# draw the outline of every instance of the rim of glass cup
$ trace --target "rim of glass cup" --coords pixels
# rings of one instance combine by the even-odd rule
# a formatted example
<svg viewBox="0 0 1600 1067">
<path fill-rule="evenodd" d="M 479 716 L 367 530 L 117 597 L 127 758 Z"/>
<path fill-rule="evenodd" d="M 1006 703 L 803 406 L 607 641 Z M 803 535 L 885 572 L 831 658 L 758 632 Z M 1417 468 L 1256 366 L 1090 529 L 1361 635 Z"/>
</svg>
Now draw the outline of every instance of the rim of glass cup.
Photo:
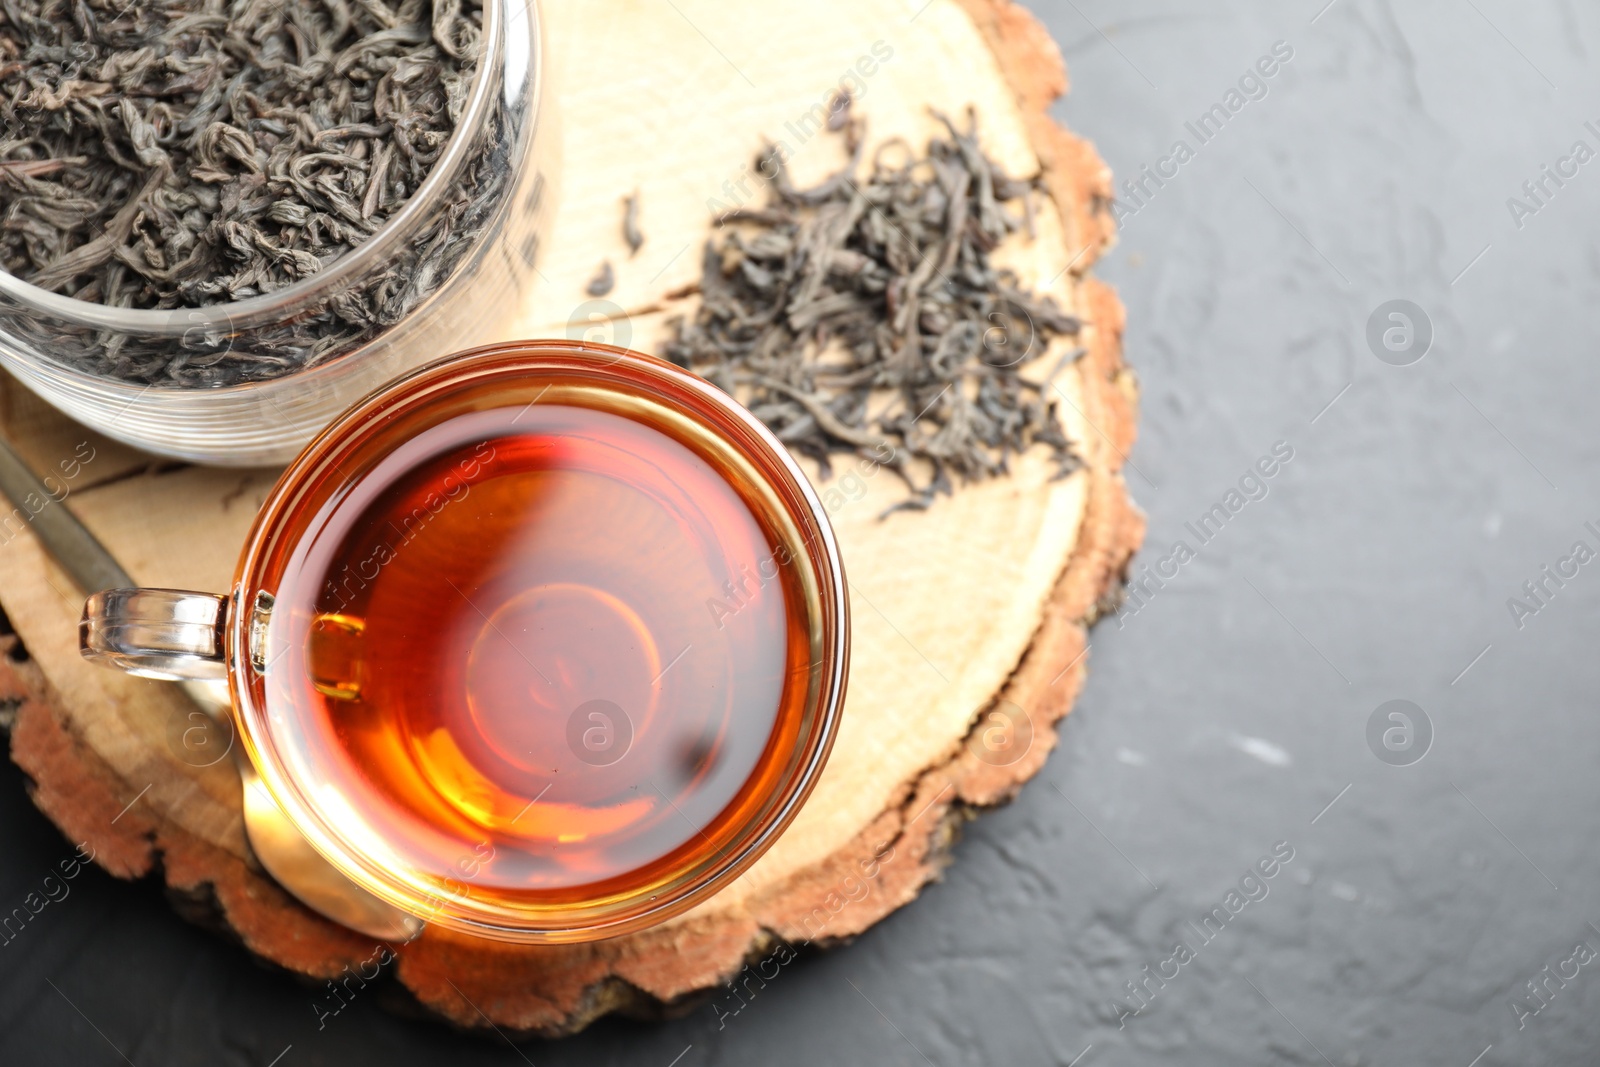
<svg viewBox="0 0 1600 1067">
<path fill-rule="evenodd" d="M 405 241 L 419 218 L 431 211 L 442 189 L 453 183 L 470 157 L 472 144 L 488 115 L 500 65 L 494 61 L 507 43 L 509 28 L 501 12 L 512 5 L 528 18 L 534 39 L 544 33 L 539 0 L 486 0 L 479 56 L 467 103 L 438 160 L 408 202 L 361 245 L 315 274 L 274 291 L 236 301 L 163 310 L 115 308 L 54 293 L 0 270 L 0 294 L 71 324 L 126 333 L 180 338 L 200 327 L 215 325 L 235 330 L 273 323 L 295 308 L 333 297 L 357 275 L 384 259 Z M 200 391 L 167 383 L 150 385 L 118 382 L 51 359 L 51 366 L 64 374 L 101 385 L 122 385 L 139 392 L 149 389 L 212 393 L 251 390 L 265 383 L 249 382 Z M 545 72 L 536 46 L 527 57 L 527 76 L 534 84 L 533 99 L 542 95 Z M 319 368 L 314 366 L 283 377 L 293 377 Z M 318 366 L 332 366 L 339 359 Z"/>
<path fill-rule="evenodd" d="M 455 932 L 511 943 L 552 944 L 599 940 L 649 928 L 686 911 L 727 886 L 754 864 L 790 825 L 814 789 L 839 731 L 848 675 L 850 643 L 848 588 L 840 552 L 825 506 L 792 454 L 762 422 L 714 385 L 660 358 L 628 349 L 577 340 L 530 340 L 489 345 L 442 358 L 383 385 L 349 408 L 320 433 L 285 470 L 260 511 L 246 543 L 232 587 L 226 639 L 229 685 L 238 737 L 269 792 L 313 847 L 357 885 L 409 914 L 418 915 L 416 888 L 384 870 L 386 866 L 333 829 L 333 817 L 319 810 L 286 767 L 268 728 L 267 711 L 249 690 L 247 669 L 258 683 L 266 678 L 251 665 L 254 654 L 250 603 L 263 559 L 301 502 L 297 500 L 363 419 L 388 420 L 481 373 L 497 371 L 496 357 L 574 354 L 602 357 L 601 368 L 624 362 L 697 395 L 755 440 L 787 478 L 817 537 L 803 552 L 818 576 L 817 603 L 824 623 L 831 619 L 833 632 L 820 644 L 815 737 L 783 784 L 783 802 L 736 832 L 718 862 L 703 861 L 692 877 L 680 874 L 653 895 L 628 905 L 626 892 L 622 896 L 621 916 L 537 927 L 488 921 L 481 907 L 478 919 L 464 916 L 471 908 L 437 906 L 418 917 Z M 746 448 L 712 422 L 710 430 L 737 451 Z M 421 384 L 428 387 L 385 409 L 384 404 Z M 571 914 L 592 904 L 563 906 Z M 694 422 L 710 423 L 706 416 L 692 412 Z"/>
</svg>

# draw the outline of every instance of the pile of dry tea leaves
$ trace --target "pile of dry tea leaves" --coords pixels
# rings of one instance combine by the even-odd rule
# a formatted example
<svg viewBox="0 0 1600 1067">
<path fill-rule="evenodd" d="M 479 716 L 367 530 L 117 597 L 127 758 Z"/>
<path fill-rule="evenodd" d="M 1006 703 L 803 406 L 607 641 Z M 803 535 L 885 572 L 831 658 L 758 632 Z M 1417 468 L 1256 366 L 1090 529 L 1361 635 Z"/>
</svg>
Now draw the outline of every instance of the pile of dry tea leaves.
<svg viewBox="0 0 1600 1067">
<path fill-rule="evenodd" d="M 1039 444 L 1052 450 L 1061 477 L 1080 466 L 1057 416 L 1052 380 L 1082 349 L 1070 353 L 1037 379 L 1022 376 L 1020 367 L 1044 354 L 1053 338 L 1078 334 L 1080 323 L 1051 299 L 1025 290 L 1013 272 L 992 266 L 989 255 L 1010 233 L 1032 228 L 1035 181 L 1010 178 L 980 150 L 974 116 L 963 130 L 939 115 L 950 136 L 933 139 L 920 159 L 902 140 L 880 145 L 864 178 L 859 178 L 863 141 L 847 100 L 833 108 L 854 157 L 850 165 L 813 189 L 796 189 L 776 148 L 758 159 L 759 172 L 772 180 L 768 206 L 731 211 L 719 221 L 729 232 L 706 246 L 701 282 L 702 304 L 692 321 L 676 319 L 667 358 L 704 376 L 743 403 L 793 450 L 816 458 L 827 476 L 830 455 L 850 451 L 896 470 L 912 491 L 897 508 L 924 509 L 959 480 L 971 482 L 1007 473 L 1009 457 Z"/>
<path fill-rule="evenodd" d="M 476 65 L 482 16 L 479 0 L 223 0 L 3 0 L 0 4 L 0 269 L 46 289 L 115 307 L 168 309 L 224 303 L 279 289 L 320 270 L 366 240 L 414 194 L 455 129 Z M 338 317 L 357 331 L 386 315 L 377 291 L 343 298 Z M 326 335 L 290 348 L 289 363 L 308 360 L 330 340 Z M 96 369 L 121 377 L 155 380 L 159 370 L 110 366 Z"/>
</svg>

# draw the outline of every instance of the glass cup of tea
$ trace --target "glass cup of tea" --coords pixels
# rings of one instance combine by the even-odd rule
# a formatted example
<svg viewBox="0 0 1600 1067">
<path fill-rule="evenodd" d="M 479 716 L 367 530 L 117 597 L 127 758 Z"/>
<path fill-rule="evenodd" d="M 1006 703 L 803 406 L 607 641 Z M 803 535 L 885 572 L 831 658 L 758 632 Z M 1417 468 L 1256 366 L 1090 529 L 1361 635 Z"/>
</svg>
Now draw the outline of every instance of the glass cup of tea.
<svg viewBox="0 0 1600 1067">
<path fill-rule="evenodd" d="M 704 900 L 749 868 L 791 821 L 817 781 L 839 726 L 848 662 L 848 601 L 838 548 L 820 500 L 786 449 L 761 423 L 715 386 L 654 357 L 584 342 L 544 341 L 492 345 L 431 365 L 372 394 L 334 422 L 284 472 L 255 522 L 228 596 L 160 590 L 111 590 L 89 598 L 79 638 L 86 656 L 147 677 L 228 679 L 238 734 L 268 791 L 316 850 L 359 886 L 412 915 L 457 932 L 526 944 L 593 940 L 649 927 Z"/>
</svg>

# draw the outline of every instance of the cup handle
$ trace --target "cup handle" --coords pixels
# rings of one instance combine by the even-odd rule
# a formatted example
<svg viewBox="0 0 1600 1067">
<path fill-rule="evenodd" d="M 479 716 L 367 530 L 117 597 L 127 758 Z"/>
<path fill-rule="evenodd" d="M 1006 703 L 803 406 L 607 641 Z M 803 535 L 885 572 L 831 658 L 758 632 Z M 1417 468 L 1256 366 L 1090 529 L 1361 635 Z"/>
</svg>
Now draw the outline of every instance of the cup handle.
<svg viewBox="0 0 1600 1067">
<path fill-rule="evenodd" d="M 80 653 L 86 658 L 139 676 L 167 680 L 223 679 L 227 674 L 224 638 L 229 602 L 225 596 L 165 589 L 130 588 L 101 591 L 88 597 L 79 626 Z"/>
</svg>

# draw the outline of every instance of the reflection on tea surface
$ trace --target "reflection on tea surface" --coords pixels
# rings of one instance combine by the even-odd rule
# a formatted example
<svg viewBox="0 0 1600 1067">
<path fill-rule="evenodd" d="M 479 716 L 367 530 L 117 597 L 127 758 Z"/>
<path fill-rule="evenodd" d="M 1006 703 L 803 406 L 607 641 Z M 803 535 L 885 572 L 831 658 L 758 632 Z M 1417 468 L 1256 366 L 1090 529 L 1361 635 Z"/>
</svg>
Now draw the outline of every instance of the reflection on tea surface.
<svg viewBox="0 0 1600 1067">
<path fill-rule="evenodd" d="M 384 841 L 400 867 L 494 891 L 564 891 L 605 882 L 621 889 L 651 868 L 664 871 L 726 843 L 735 811 L 764 767 L 790 758 L 809 671 L 801 603 L 788 562 L 737 491 L 696 453 L 653 427 L 596 409 L 540 404 L 460 415 L 405 443 L 332 503 L 286 564 L 274 614 L 273 644 L 287 653 L 269 678 L 269 714 L 293 718 L 308 781 L 322 783 L 363 839 Z"/>
</svg>

